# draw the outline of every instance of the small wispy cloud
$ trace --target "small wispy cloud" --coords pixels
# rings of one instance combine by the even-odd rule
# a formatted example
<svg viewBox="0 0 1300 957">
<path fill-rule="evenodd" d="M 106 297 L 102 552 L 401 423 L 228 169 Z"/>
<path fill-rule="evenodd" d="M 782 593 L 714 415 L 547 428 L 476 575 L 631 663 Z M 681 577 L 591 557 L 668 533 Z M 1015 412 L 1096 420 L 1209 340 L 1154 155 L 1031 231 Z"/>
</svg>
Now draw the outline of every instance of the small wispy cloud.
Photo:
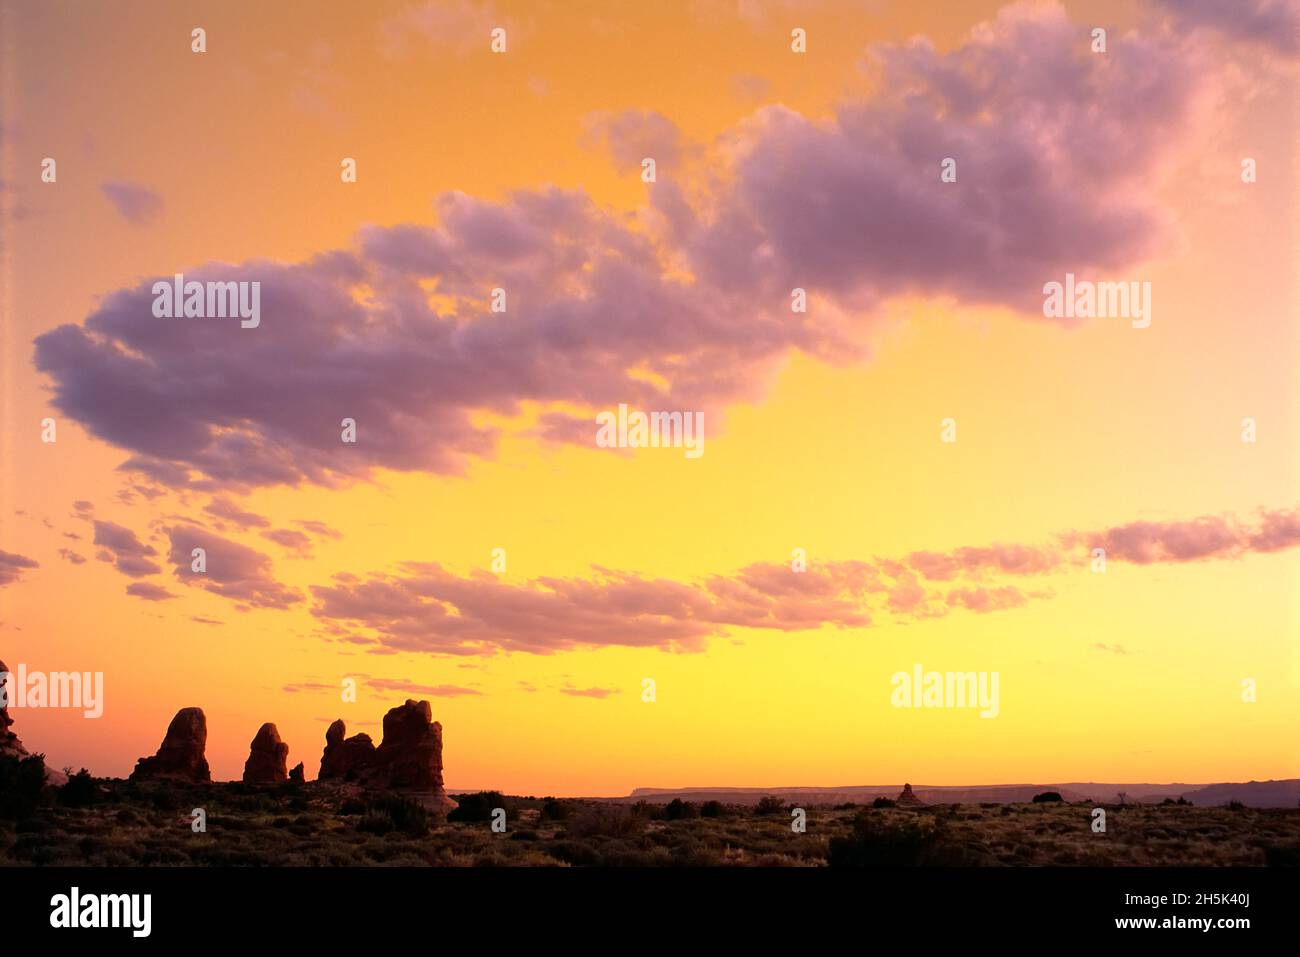
<svg viewBox="0 0 1300 957">
<path fill-rule="evenodd" d="M 137 184 L 125 181 L 112 181 L 101 184 L 101 191 L 121 216 L 134 225 L 144 225 L 156 219 L 162 212 L 164 205 L 162 197 L 147 188 Z"/>
</svg>

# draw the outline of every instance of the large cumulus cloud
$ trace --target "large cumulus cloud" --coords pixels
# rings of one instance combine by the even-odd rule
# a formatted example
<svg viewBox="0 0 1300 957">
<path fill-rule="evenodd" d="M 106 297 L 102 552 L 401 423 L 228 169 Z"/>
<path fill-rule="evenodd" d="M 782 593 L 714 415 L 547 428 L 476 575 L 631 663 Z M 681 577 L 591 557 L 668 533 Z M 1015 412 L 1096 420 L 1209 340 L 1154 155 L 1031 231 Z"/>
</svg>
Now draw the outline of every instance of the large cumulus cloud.
<svg viewBox="0 0 1300 957">
<path fill-rule="evenodd" d="M 678 222 L 696 274 L 736 290 L 764 289 L 769 297 L 799 285 L 864 305 L 899 293 L 947 294 L 966 301 L 1008 305 L 1041 316 L 1042 284 L 1068 271 L 1116 273 L 1150 256 L 1172 236 L 1169 218 L 1153 197 L 1152 186 L 1197 119 L 1204 87 L 1195 55 L 1163 34 L 1114 36 L 1105 55 L 1091 53 L 1087 31 L 1054 7 L 1012 6 L 975 31 L 964 45 L 943 54 L 922 37 L 900 46 L 873 46 L 864 64 L 879 91 L 871 99 L 847 101 L 828 120 L 811 119 L 782 106 L 763 109 L 728 137 L 735 156 L 727 181 L 700 222 L 690 222 L 671 186 L 661 191 L 665 214 Z M 942 159 L 956 160 L 956 183 L 940 183 Z"/>
<path fill-rule="evenodd" d="M 1192 55 L 1166 32 L 1113 38 L 1105 57 L 1088 52 L 1087 32 L 1055 7 L 1012 7 L 947 54 L 920 40 L 871 51 L 877 93 L 845 104 L 825 121 L 770 107 L 726 133 L 688 173 L 675 162 L 689 153 L 652 113 L 601 117 L 597 125 L 615 158 L 634 157 L 645 142 L 671 144 L 670 167 L 652 187 L 649 206 L 630 216 L 599 208 L 582 193 L 542 187 L 490 203 L 452 192 L 436 201 L 437 223 L 362 228 L 354 245 L 293 264 L 263 261 L 185 269 L 186 279 L 261 281 L 261 326 L 246 330 L 230 319 L 155 319 L 149 280 L 109 295 L 84 323 L 60 326 L 36 339 L 36 365 L 53 380 L 53 405 L 98 437 L 129 452 L 125 465 L 167 485 L 241 489 L 278 483 L 338 484 L 381 468 L 456 473 L 472 458 L 491 456 L 500 435 L 480 414 L 538 410 L 541 435 L 553 441 L 592 442 L 592 411 L 617 406 L 705 411 L 712 429 L 729 403 L 757 399 L 792 350 L 843 363 L 866 357 L 878 303 L 892 296 L 918 292 L 1023 309 L 1041 321 L 1041 284 L 1068 270 L 1119 273 L 1160 248 L 1169 235 L 1167 218 L 1150 191 L 1168 155 L 1195 134 L 1198 99 L 1208 83 Z M 804 316 L 789 312 L 791 287 L 806 287 L 814 305 Z M 958 160 L 958 183 L 939 182 L 939 162 L 946 155 Z M 339 441 L 343 418 L 357 420 L 357 443 Z M 506 289 L 507 312 L 488 310 L 494 287 Z"/>
</svg>

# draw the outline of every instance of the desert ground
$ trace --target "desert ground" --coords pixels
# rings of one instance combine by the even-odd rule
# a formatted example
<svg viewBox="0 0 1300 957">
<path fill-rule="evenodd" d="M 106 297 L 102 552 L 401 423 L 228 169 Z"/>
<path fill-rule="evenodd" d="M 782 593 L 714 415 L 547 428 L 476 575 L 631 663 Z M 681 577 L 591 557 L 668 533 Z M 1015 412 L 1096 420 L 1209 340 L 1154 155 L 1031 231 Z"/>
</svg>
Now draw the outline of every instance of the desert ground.
<svg viewBox="0 0 1300 957">
<path fill-rule="evenodd" d="M 460 805 L 444 819 L 407 794 L 364 792 L 346 785 L 292 784 L 269 788 L 238 783 L 197 785 L 95 779 L 83 774 L 34 802 L 8 802 L 0 811 L 0 865 L 353 866 L 747 866 L 772 867 L 877 866 L 1293 866 L 1300 862 L 1300 809 L 1209 808 L 1175 804 L 1105 806 L 1106 832 L 1094 832 L 1094 804 L 1057 802 L 990 805 L 933 805 L 914 807 L 841 805 L 805 808 L 806 831 L 794 831 L 795 811 L 775 798 L 752 807 L 716 803 L 629 804 L 595 800 L 503 796 L 494 792 L 454 796 Z M 493 831 L 493 809 L 505 808 L 504 831 Z M 202 809 L 204 829 L 196 830 L 195 809 Z"/>
</svg>

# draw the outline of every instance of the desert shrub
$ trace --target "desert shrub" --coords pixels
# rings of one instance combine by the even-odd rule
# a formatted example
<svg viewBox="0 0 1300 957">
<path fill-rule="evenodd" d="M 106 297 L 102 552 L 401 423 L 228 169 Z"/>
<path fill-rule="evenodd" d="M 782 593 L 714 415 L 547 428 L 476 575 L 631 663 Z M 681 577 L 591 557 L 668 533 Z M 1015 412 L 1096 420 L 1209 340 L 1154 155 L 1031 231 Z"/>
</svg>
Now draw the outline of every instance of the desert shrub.
<svg viewBox="0 0 1300 957">
<path fill-rule="evenodd" d="M 548 821 L 563 821 L 569 816 L 571 809 L 570 805 L 564 802 L 552 798 L 548 798 L 543 801 L 540 813 L 541 820 Z"/>
<path fill-rule="evenodd" d="M 851 835 L 830 839 L 826 862 L 832 867 L 903 867 L 956 865 L 973 863 L 972 857 L 950 839 L 942 821 L 916 819 L 887 823 L 870 814 L 858 814 Z"/>
<path fill-rule="evenodd" d="M 601 848 L 601 867 L 646 867 L 665 866 L 671 862 L 670 852 L 662 847 L 649 850 L 625 841 L 617 840 L 608 843 Z"/>
<path fill-rule="evenodd" d="M 1191 806 L 1192 802 L 1181 796 L 1176 800 L 1172 798 L 1166 798 L 1160 802 L 1162 806 Z"/>
<path fill-rule="evenodd" d="M 662 820 L 665 815 L 665 809 L 663 805 L 652 803 L 642 800 L 632 806 L 632 812 L 648 820 Z"/>
<path fill-rule="evenodd" d="M 396 831 L 409 837 L 421 837 L 427 834 L 430 828 L 430 812 L 422 805 L 409 797 L 392 793 L 380 795 L 370 801 L 357 828 L 365 833 L 382 834 Z M 304 825 L 301 819 L 292 823 L 310 832 L 310 825 Z"/>
<path fill-rule="evenodd" d="M 29 817 L 40 802 L 44 785 L 45 767 L 43 755 L 32 755 L 22 759 L 6 755 L 0 755 L 0 818 L 19 819 Z"/>
<path fill-rule="evenodd" d="M 672 866 L 681 867 L 717 867 L 725 863 L 720 847 L 698 840 L 689 840 L 676 844 L 668 849 Z"/>
<path fill-rule="evenodd" d="M 216 818 L 209 816 L 208 823 L 209 830 L 217 832 L 254 831 L 260 829 L 260 825 L 254 820 L 224 815 Z"/>
<path fill-rule="evenodd" d="M 710 800 L 703 803 L 700 808 L 700 816 L 703 818 L 722 818 L 727 814 L 724 806 L 721 802 L 714 800 Z"/>
<path fill-rule="evenodd" d="M 183 803 L 179 795 L 167 787 L 160 787 L 151 790 L 147 799 L 156 810 L 170 811 L 180 809 Z"/>
<path fill-rule="evenodd" d="M 772 795 L 765 795 L 755 804 L 753 814 L 760 816 L 765 816 L 779 814 L 785 811 L 785 804 L 779 797 Z"/>
<path fill-rule="evenodd" d="M 566 824 L 565 837 L 579 839 L 591 837 L 623 837 L 639 835 L 645 831 L 645 818 L 623 805 L 610 805 L 585 809 L 584 813 L 573 815 Z"/>
<path fill-rule="evenodd" d="M 892 799 L 882 796 L 874 799 L 871 806 L 876 809 L 882 809 L 896 807 L 896 802 Z"/>
<path fill-rule="evenodd" d="M 20 819 L 14 823 L 14 832 L 21 834 L 36 834 L 53 832 L 59 829 L 54 821 L 42 817 L 32 816 L 25 819 Z"/>
<path fill-rule="evenodd" d="M 670 820 L 681 820 L 696 817 L 698 816 L 698 808 L 691 802 L 685 802 L 678 798 L 675 798 L 665 806 L 664 815 L 665 819 Z"/>
<path fill-rule="evenodd" d="M 481 822 L 490 821 L 494 808 L 506 808 L 507 804 L 503 795 L 494 790 L 453 796 L 459 806 L 448 813 L 447 820 L 454 822 Z"/>
<path fill-rule="evenodd" d="M 122 848 L 110 848 L 95 855 L 91 863 L 97 866 L 132 866 L 136 861 Z"/>
<path fill-rule="evenodd" d="M 98 784 L 84 767 L 78 772 L 69 776 L 68 782 L 59 789 L 58 796 L 59 803 L 66 807 L 79 808 L 86 807 L 97 802 L 99 795 Z"/>
<path fill-rule="evenodd" d="M 366 812 L 357 825 L 357 829 L 365 833 L 383 835 L 392 831 L 394 827 L 392 819 L 388 815 L 377 812 Z"/>
<path fill-rule="evenodd" d="M 1242 802 L 1235 800 L 1231 800 L 1225 805 L 1229 810 L 1236 811 L 1241 811 L 1245 810 L 1245 806 Z"/>
<path fill-rule="evenodd" d="M 82 863 L 78 843 L 69 838 L 51 835 L 25 835 L 17 838 L 10 851 L 15 858 L 44 866 L 78 864 Z"/>
<path fill-rule="evenodd" d="M 1035 795 L 1032 799 L 1032 803 L 1040 804 L 1045 803 L 1062 802 L 1063 799 L 1059 792 L 1049 791 Z"/>
<path fill-rule="evenodd" d="M 1300 843 L 1286 845 L 1282 844 L 1268 844 L 1263 846 L 1266 867 L 1300 867 Z"/>
<path fill-rule="evenodd" d="M 142 850 L 139 854 L 139 864 L 146 866 L 169 865 L 183 865 L 192 863 L 186 850 L 180 847 L 154 842 Z"/>
<path fill-rule="evenodd" d="M 833 810 L 840 811 L 853 810 L 857 808 L 856 802 L 848 801 L 850 802 L 844 802 L 833 806 Z"/>
<path fill-rule="evenodd" d="M 548 846 L 547 850 L 555 859 L 574 866 L 587 867 L 599 866 L 602 860 L 600 852 L 592 844 L 579 840 L 560 840 L 552 843 Z"/>
<path fill-rule="evenodd" d="M 366 807 L 366 803 L 358 798 L 349 798 L 342 803 L 339 809 L 339 813 L 345 815 L 357 815 L 365 813 Z"/>
</svg>

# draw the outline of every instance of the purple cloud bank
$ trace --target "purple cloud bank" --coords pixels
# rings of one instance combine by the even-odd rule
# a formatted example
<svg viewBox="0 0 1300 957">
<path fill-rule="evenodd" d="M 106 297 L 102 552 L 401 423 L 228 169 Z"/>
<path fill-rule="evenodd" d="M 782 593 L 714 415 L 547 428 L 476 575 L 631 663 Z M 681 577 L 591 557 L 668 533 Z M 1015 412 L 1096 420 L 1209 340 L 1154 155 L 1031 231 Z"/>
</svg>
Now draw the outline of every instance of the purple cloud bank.
<svg viewBox="0 0 1300 957">
<path fill-rule="evenodd" d="M 881 614 L 903 621 L 942 617 L 958 609 L 980 614 L 1012 609 L 1051 594 L 989 579 L 1038 576 L 1087 566 L 1093 547 L 1106 547 L 1108 560 L 1139 564 L 1188 562 L 1300 547 L 1300 509 L 1263 511 L 1254 525 L 1224 516 L 1185 521 L 1137 522 L 1088 533 L 1066 532 L 1049 546 L 999 545 L 960 548 L 947 553 L 915 552 L 901 560 L 841 561 L 811 564 L 801 573 L 782 563 L 755 563 L 736 572 L 687 583 L 595 568 L 590 578 L 540 578 L 524 583 L 506 582 L 484 572 L 460 577 L 433 563 L 404 563 L 396 573 L 338 574 L 330 585 L 312 587 L 313 612 L 331 634 L 379 649 L 467 655 L 519 651 L 542 654 L 581 647 L 632 646 L 695 652 L 733 626 L 791 632 L 825 627 L 866 628 Z"/>
<path fill-rule="evenodd" d="M 1158 0 L 1172 15 L 1180 29 L 1209 28 L 1234 39 L 1257 45 L 1287 57 L 1293 57 L 1300 53 L 1300 3 L 1295 0 L 1194 0 Z"/>
<path fill-rule="evenodd" d="M 766 108 L 721 137 L 712 151 L 724 175 L 699 174 L 689 189 L 675 168 L 692 154 L 664 118 L 646 112 L 599 116 L 591 128 L 623 166 L 656 149 L 667 162 L 645 208 L 634 217 L 599 208 L 582 193 L 551 189 L 521 192 L 498 204 L 451 192 L 437 199 L 438 224 L 362 228 L 354 245 L 295 264 L 256 262 L 185 269 L 187 279 L 261 281 L 261 325 L 254 331 L 220 320 L 161 320 L 152 316 L 152 279 L 107 296 L 83 325 L 63 325 L 36 339 L 35 363 L 52 380 L 54 407 L 130 455 L 124 465 L 166 485 L 235 490 L 280 483 L 332 485 L 366 477 L 376 468 L 458 473 L 470 458 L 492 456 L 500 433 L 475 419 L 483 410 L 510 416 L 529 403 L 542 413 L 541 436 L 552 441 L 593 443 L 592 410 L 616 407 L 705 410 L 715 428 L 727 404 L 760 398 L 781 363 L 795 350 L 839 363 L 865 359 L 881 301 L 912 292 L 1029 310 L 1041 321 L 1041 284 L 1067 270 L 1118 272 L 1158 250 L 1170 231 L 1152 190 L 1168 157 L 1195 136 L 1198 96 L 1214 82 L 1190 53 L 1166 32 L 1112 38 L 1107 56 L 1090 54 L 1085 31 L 1056 7 L 1011 7 L 950 53 L 939 53 L 924 41 L 873 48 L 868 66 L 882 79 L 873 98 L 848 102 L 830 119 L 814 120 L 780 107 Z M 791 315 L 789 296 L 796 285 L 813 296 L 808 314 Z M 939 182 L 940 161 L 958 159 L 958 183 Z M 488 311 L 494 287 L 507 290 L 507 313 Z M 344 417 L 357 422 L 356 444 L 339 440 Z"/>
</svg>

